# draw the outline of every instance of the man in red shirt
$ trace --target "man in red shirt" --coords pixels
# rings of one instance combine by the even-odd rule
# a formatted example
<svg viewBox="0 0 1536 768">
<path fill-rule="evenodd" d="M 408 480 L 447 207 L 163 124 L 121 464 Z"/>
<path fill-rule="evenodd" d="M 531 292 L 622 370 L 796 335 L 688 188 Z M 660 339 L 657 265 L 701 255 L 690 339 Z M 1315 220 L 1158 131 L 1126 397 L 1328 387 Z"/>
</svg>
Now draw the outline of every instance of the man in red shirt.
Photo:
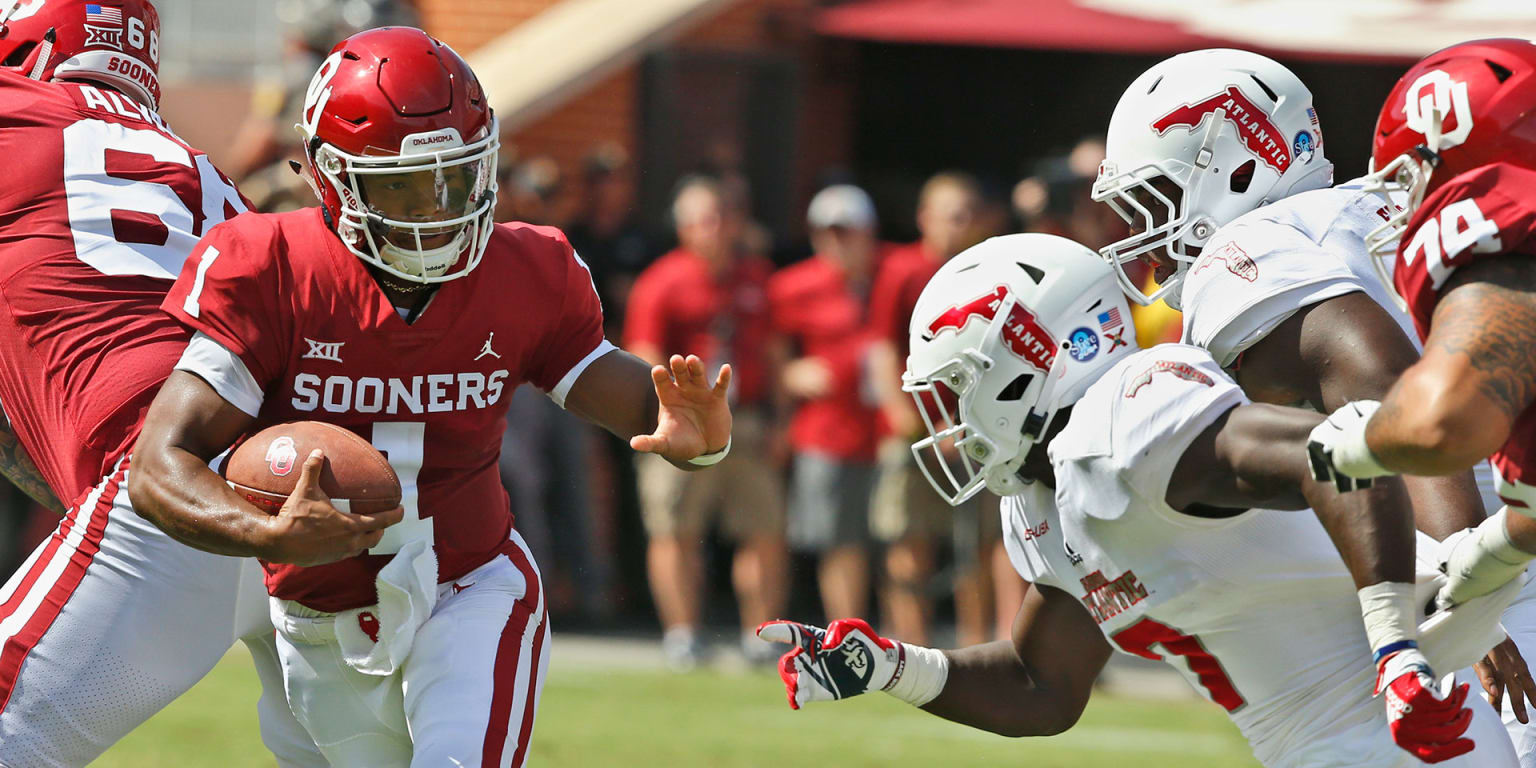
<svg viewBox="0 0 1536 768">
<path fill-rule="evenodd" d="M 908 325 L 917 299 L 929 279 L 949 259 L 976 241 L 976 224 L 981 195 L 976 181 L 963 173 L 939 173 L 927 181 L 920 194 L 917 213 L 920 241 L 890 250 L 883 259 L 871 294 L 870 327 L 874 339 L 871 350 L 872 385 L 879 398 L 882 430 L 878 452 L 879 470 L 870 514 L 873 536 L 887 544 L 882 599 L 884 614 L 893 635 L 926 639 L 931 608 L 924 592 L 932 572 L 935 542 L 953 531 L 956 513 L 974 518 L 978 501 L 969 502 L 958 510 L 950 507 L 930 489 L 907 447 L 925 432 L 910 396 L 900 390 L 908 349 Z M 957 609 L 963 614 L 981 612 L 975 591 L 962 582 L 957 583 Z"/>
<path fill-rule="evenodd" d="M 780 370 L 779 385 L 793 404 L 788 436 L 794 459 L 788 506 L 788 534 L 792 547 L 819 555 L 818 575 L 823 606 L 829 616 L 853 615 L 867 607 L 868 577 L 869 502 L 873 484 L 877 413 L 868 386 L 866 315 L 870 279 L 878 251 L 875 208 L 865 191 L 852 185 L 836 185 L 820 191 L 809 204 L 808 219 L 815 256 L 776 272 L 767 285 L 773 325 L 779 336 L 775 344 L 790 361 Z"/>
<path fill-rule="evenodd" d="M 783 497 L 779 476 L 769 456 L 771 375 L 766 350 L 771 334 L 764 288 L 771 268 L 763 259 L 742 256 L 736 250 L 743 219 L 714 180 L 690 177 L 680 184 L 672 209 L 680 247 L 659 258 L 638 277 L 628 300 L 624 346 L 645 361 L 663 361 L 680 349 L 698 353 L 711 371 L 728 359 L 734 372 L 731 397 L 734 419 L 732 454 L 708 473 L 688 473 L 652 456 L 637 456 L 642 515 L 649 538 L 648 567 L 653 594 L 665 632 L 664 647 L 669 665 L 682 672 L 696 664 L 701 648 L 698 636 L 702 579 L 699 547 L 713 517 L 737 546 L 732 571 L 743 635 L 743 648 L 750 656 L 772 658 L 772 650 L 756 639 L 754 627 L 782 611 L 785 555 Z"/>
</svg>

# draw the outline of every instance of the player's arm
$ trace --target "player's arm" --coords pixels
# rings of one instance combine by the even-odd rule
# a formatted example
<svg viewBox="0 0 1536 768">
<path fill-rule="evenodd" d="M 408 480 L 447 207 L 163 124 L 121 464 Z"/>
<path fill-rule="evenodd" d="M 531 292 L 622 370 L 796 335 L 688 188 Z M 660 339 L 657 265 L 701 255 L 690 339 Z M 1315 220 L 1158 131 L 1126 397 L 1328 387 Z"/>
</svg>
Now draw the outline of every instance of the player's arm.
<svg viewBox="0 0 1536 768">
<path fill-rule="evenodd" d="M 1307 401 L 1329 413 L 1354 400 L 1382 400 L 1401 375 L 1419 360 L 1419 353 L 1391 315 L 1364 292 L 1352 292 L 1305 307 L 1277 326 L 1274 331 L 1245 351 L 1238 379 L 1256 400 L 1277 403 Z M 1416 527 L 1438 540 L 1482 522 L 1486 514 L 1470 470 L 1440 477 L 1404 477 L 1404 484 L 1413 506 Z"/>
<path fill-rule="evenodd" d="M 39 504 L 56 513 L 63 514 L 65 507 L 55 496 L 11 428 L 8 420 L 0 419 L 0 472 L 16 486 Z"/>
<path fill-rule="evenodd" d="M 1502 447 L 1516 419 L 1536 398 L 1536 298 L 1536 268 L 1528 255 L 1509 255 L 1464 265 L 1451 276 L 1435 309 L 1423 359 L 1406 372 L 1365 429 L 1365 443 L 1382 466 L 1392 471 L 1419 474 L 1443 474 L 1469 467 Z"/>
<path fill-rule="evenodd" d="M 377 544 L 385 528 L 403 518 L 401 508 L 378 514 L 344 514 L 335 509 L 320 491 L 317 482 L 325 459 L 317 454 L 306 458 L 298 486 L 277 515 L 270 515 L 243 500 L 208 464 L 250 428 L 255 418 L 225 400 L 200 377 L 178 369 L 171 374 L 150 407 L 133 453 L 128 491 L 135 510 L 181 543 L 216 554 L 260 558 L 270 562 L 317 565 L 354 556 Z"/>
<path fill-rule="evenodd" d="M 1070 594 L 1032 584 L 1017 615 L 1011 639 L 945 652 L 880 637 L 861 619 L 836 620 L 826 629 L 785 621 L 768 622 L 757 630 L 761 637 L 794 645 L 779 662 L 791 707 L 797 709 L 806 702 L 841 699 L 879 689 L 945 719 L 1012 737 L 1053 735 L 1071 728 L 1084 710 L 1094 683 L 1112 650 L 1085 609 Z"/>
<path fill-rule="evenodd" d="M 726 396 L 731 375 L 729 366 L 723 366 L 713 385 L 709 382 L 703 362 L 696 356 L 673 355 L 665 364 L 649 365 L 641 357 L 616 348 L 590 363 L 572 385 L 563 402 L 567 409 L 629 441 L 634 450 L 659 454 L 681 468 L 695 469 L 714 463 L 708 457 L 723 457 L 730 440 L 731 416 Z"/>
</svg>

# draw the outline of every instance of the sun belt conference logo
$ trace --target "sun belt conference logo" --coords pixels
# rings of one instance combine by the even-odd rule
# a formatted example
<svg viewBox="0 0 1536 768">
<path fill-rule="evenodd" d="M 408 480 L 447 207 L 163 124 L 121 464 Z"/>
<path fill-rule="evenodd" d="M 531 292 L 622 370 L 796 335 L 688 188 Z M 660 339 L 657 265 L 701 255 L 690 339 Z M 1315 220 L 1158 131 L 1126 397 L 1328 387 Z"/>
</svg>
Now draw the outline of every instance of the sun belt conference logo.
<svg viewBox="0 0 1536 768">
<path fill-rule="evenodd" d="M 1439 113 L 1441 138 L 1438 150 L 1454 147 L 1464 143 L 1473 127 L 1473 120 L 1470 108 L 1467 83 L 1454 80 L 1443 70 L 1431 70 L 1418 78 L 1407 90 L 1404 107 L 1406 124 L 1411 130 L 1426 136 L 1432 131 L 1433 115 Z"/>
<path fill-rule="evenodd" d="M 273 475 L 282 477 L 290 474 L 297 462 L 297 452 L 295 442 L 291 437 L 284 435 L 273 440 L 269 445 L 265 458 Z"/>
</svg>

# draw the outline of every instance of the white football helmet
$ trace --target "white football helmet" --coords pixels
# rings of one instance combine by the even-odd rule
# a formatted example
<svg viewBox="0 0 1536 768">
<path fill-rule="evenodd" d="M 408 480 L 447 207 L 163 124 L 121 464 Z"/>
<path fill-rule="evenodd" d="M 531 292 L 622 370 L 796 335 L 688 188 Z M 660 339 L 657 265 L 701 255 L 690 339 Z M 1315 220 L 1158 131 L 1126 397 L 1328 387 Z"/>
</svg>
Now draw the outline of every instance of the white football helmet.
<svg viewBox="0 0 1536 768">
<path fill-rule="evenodd" d="M 985 487 L 1002 496 L 1017 493 L 1024 481 L 1017 474 L 1032 446 L 1042 439 L 1059 408 L 1074 403 L 1107 368 L 1137 349 L 1128 306 L 1111 268 L 1091 250 L 1066 238 L 1043 234 L 1018 234 L 992 238 L 955 256 L 934 275 L 918 298 L 909 327 L 910 351 L 902 388 L 913 395 L 930 435 L 912 445 L 914 457 L 937 493 L 956 506 Z"/>
<path fill-rule="evenodd" d="M 1138 232 L 1101 250 L 1101 255 L 1116 267 L 1124 291 L 1140 304 L 1151 304 L 1162 298 L 1177 309 L 1182 275 L 1217 229 L 1250 210 L 1298 192 L 1325 187 L 1332 183 L 1332 164 L 1324 158 L 1322 135 L 1309 89 L 1287 68 L 1261 55 L 1235 49 L 1209 49 L 1177 55 L 1150 68 L 1132 83 L 1115 107 L 1106 137 L 1106 156 L 1092 191 L 1093 200 L 1110 204 Z M 1176 263 L 1173 275 L 1164 278 L 1158 290 L 1148 295 L 1126 275 L 1121 264 L 1163 247 Z"/>
</svg>

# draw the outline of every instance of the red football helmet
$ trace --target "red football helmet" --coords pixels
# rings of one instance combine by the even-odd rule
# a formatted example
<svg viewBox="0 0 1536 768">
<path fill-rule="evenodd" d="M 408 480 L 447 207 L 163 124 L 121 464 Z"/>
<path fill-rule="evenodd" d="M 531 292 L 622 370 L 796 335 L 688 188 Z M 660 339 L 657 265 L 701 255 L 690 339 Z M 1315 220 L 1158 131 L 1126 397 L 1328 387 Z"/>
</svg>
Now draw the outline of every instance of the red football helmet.
<svg viewBox="0 0 1536 768">
<path fill-rule="evenodd" d="M 422 285 L 463 277 L 480 262 L 494 223 L 498 127 L 483 90 L 469 66 L 451 48 L 413 27 L 387 27 L 357 33 L 335 46 L 310 83 L 298 129 L 303 137 L 311 179 L 332 227 L 348 249 L 368 263 L 393 276 Z"/>
<path fill-rule="evenodd" d="M 0 0 L 0 67 L 38 80 L 71 79 L 98 81 L 111 86 L 153 110 L 157 110 L 161 92 L 158 76 L 160 20 L 150 0 L 99 0 L 89 3 L 79 0 Z"/>
<path fill-rule="evenodd" d="M 1445 181 L 1480 166 L 1501 161 L 1536 169 L 1536 42 L 1512 37 L 1463 42 L 1429 55 L 1408 70 L 1388 96 L 1377 121 L 1369 176 L 1383 191 L 1406 193 L 1406 204 L 1382 226 L 1368 236 L 1368 246 L 1378 259 L 1394 257 L 1397 239 L 1424 197 Z"/>
</svg>

